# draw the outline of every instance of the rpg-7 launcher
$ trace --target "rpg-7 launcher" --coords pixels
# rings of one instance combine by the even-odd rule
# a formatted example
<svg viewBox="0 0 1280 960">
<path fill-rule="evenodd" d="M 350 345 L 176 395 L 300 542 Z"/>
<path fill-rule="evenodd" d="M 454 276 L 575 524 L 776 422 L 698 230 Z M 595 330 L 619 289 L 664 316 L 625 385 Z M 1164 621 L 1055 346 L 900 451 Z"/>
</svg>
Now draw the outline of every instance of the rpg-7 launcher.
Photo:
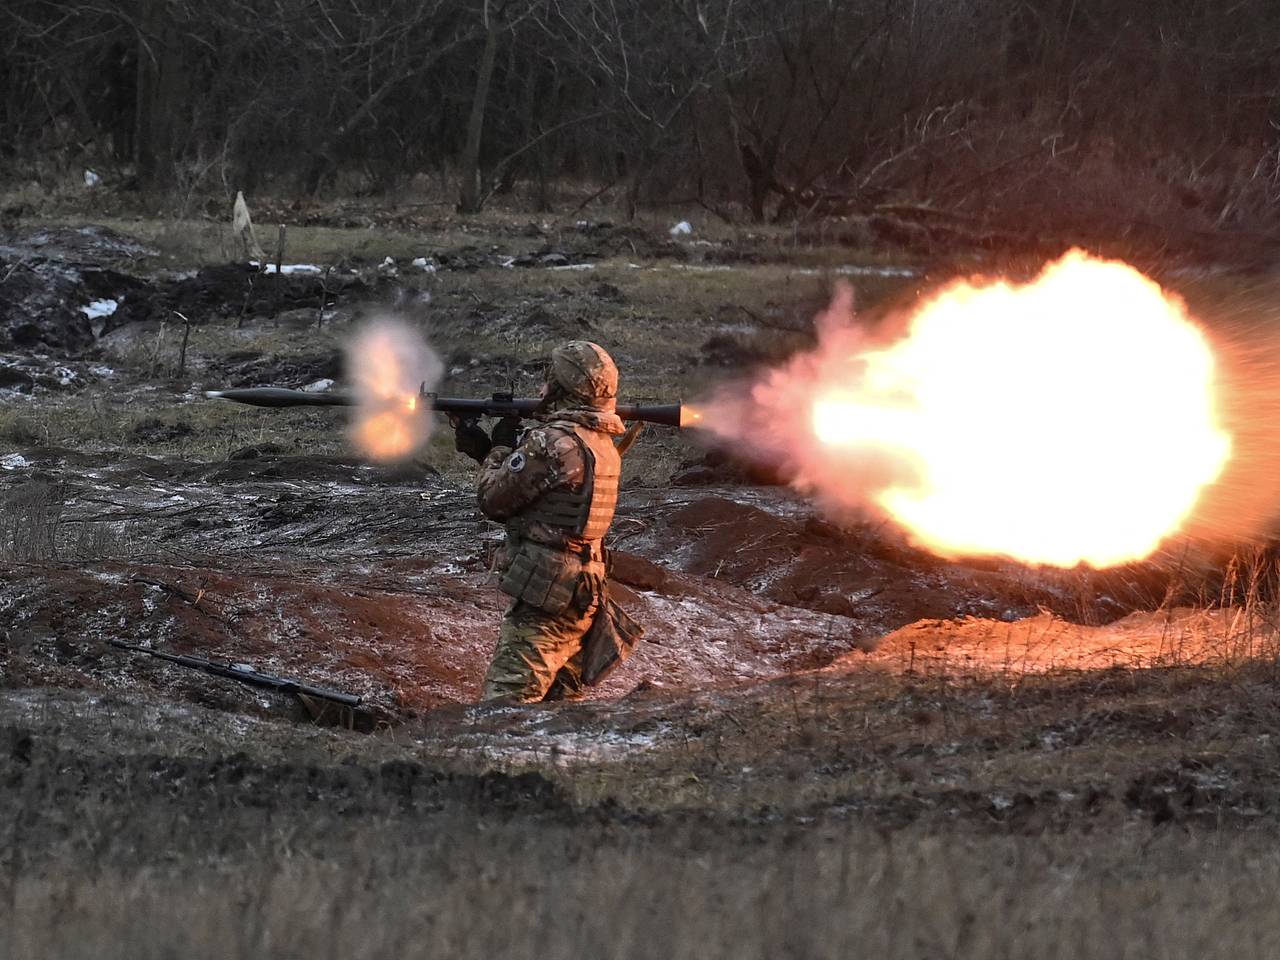
<svg viewBox="0 0 1280 960">
<path fill-rule="evenodd" d="M 258 671 L 248 664 L 216 661 L 203 658 L 169 653 L 142 646 L 130 644 L 111 638 L 111 645 L 121 649 L 144 654 L 184 667 L 237 681 L 248 685 L 311 699 L 330 702 L 355 711 L 361 704 L 362 700 L 360 696 L 312 685 L 296 680 Z"/>
<path fill-rule="evenodd" d="M 420 396 L 425 408 L 444 414 L 465 419 L 484 416 L 497 417 L 515 416 L 526 419 L 536 412 L 540 401 L 536 399 L 515 398 L 512 394 L 496 393 L 487 399 L 465 399 L 440 397 L 434 393 L 422 392 Z M 205 392 L 207 397 L 264 407 L 321 406 L 351 406 L 358 402 L 352 395 L 340 392 L 315 392 L 274 387 L 256 387 Z M 679 403 L 650 405 L 619 404 L 615 411 L 623 420 L 638 421 L 678 427 L 688 425 L 697 415 Z"/>
</svg>

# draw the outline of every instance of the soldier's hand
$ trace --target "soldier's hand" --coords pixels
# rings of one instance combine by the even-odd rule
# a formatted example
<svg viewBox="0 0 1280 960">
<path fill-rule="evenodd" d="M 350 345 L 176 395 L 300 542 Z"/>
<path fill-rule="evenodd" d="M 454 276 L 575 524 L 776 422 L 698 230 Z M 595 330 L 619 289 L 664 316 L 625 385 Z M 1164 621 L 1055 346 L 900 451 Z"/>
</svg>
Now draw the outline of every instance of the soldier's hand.
<svg viewBox="0 0 1280 960">
<path fill-rule="evenodd" d="M 455 434 L 455 447 L 457 451 L 469 457 L 479 463 L 484 461 L 492 446 L 490 438 L 473 418 L 451 418 Z"/>
<path fill-rule="evenodd" d="M 514 449 L 518 444 L 521 420 L 519 416 L 505 416 L 497 422 L 492 431 L 492 442 L 495 447 L 506 447 Z"/>
</svg>

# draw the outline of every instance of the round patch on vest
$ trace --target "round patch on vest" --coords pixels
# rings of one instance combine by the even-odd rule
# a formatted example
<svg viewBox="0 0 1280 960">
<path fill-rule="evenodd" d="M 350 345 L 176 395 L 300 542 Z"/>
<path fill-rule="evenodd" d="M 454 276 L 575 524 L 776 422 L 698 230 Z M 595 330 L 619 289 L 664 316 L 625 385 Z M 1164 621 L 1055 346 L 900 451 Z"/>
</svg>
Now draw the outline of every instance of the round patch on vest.
<svg viewBox="0 0 1280 960">
<path fill-rule="evenodd" d="M 526 465 L 526 456 L 521 452 L 513 452 L 507 460 L 506 465 L 509 472 L 518 473 L 522 471 Z"/>
</svg>

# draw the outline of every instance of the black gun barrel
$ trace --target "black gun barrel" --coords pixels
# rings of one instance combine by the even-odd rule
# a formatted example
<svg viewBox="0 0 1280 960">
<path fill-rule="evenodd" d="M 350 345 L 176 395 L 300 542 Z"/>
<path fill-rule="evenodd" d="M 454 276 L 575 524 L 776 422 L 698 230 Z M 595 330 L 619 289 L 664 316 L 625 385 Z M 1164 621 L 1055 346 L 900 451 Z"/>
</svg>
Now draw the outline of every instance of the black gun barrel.
<svg viewBox="0 0 1280 960">
<path fill-rule="evenodd" d="M 315 392 L 275 387 L 254 387 L 205 392 L 207 397 L 262 407 L 327 406 L 350 406 L 357 402 L 351 394 L 340 392 Z M 536 413 L 540 400 L 497 395 L 486 399 L 446 398 L 427 393 L 422 395 L 431 409 L 441 413 L 465 417 L 500 417 L 513 415 L 526 419 Z M 682 425 L 683 406 L 679 403 L 669 404 L 619 404 L 615 411 L 623 420 L 638 421 L 678 427 Z"/>
<path fill-rule="evenodd" d="M 361 696 L 312 685 L 296 680 L 258 671 L 247 665 L 228 662 L 219 662 L 198 657 L 175 654 L 111 639 L 110 644 L 118 648 L 141 653 L 188 668 L 237 681 L 249 685 L 289 694 L 300 694 L 317 699 L 327 700 L 354 709 L 362 704 Z"/>
</svg>

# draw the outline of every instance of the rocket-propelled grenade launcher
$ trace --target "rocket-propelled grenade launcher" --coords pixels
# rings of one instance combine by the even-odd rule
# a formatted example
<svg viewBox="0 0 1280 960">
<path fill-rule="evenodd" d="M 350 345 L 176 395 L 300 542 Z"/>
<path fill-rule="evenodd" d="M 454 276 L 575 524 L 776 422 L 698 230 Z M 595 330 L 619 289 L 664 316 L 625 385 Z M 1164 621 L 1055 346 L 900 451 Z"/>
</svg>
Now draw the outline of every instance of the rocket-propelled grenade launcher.
<svg viewBox="0 0 1280 960">
<path fill-rule="evenodd" d="M 540 401 L 532 398 L 516 398 L 512 394 L 496 393 L 487 399 L 446 398 L 424 391 L 420 394 L 425 408 L 451 416 L 465 418 L 517 416 L 523 418 L 531 417 L 537 410 Z M 314 392 L 276 387 L 255 387 L 205 392 L 207 397 L 264 407 L 323 406 L 353 406 L 358 402 L 354 396 L 340 392 Z M 638 421 L 677 427 L 688 425 L 697 415 L 680 403 L 668 404 L 619 404 L 615 411 L 623 420 Z"/>
</svg>

